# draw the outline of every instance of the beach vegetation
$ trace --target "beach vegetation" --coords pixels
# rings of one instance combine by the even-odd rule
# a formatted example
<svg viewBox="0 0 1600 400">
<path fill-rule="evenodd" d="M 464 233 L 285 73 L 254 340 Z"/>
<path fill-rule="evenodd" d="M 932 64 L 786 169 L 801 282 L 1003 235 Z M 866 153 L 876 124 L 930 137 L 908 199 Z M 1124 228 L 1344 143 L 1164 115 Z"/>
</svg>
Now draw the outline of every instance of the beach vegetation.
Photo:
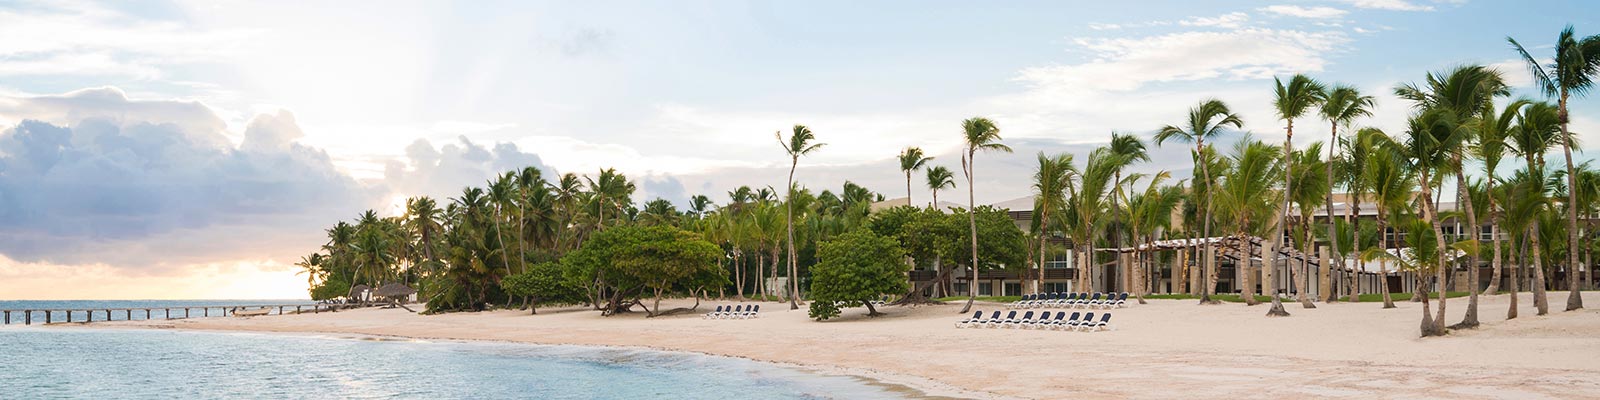
<svg viewBox="0 0 1600 400">
<path fill-rule="evenodd" d="M 812 267 L 813 280 L 808 315 L 812 318 L 821 321 L 839 316 L 840 308 L 867 306 L 869 316 L 876 316 L 880 314 L 872 302 L 884 295 L 904 293 L 909 286 L 904 274 L 912 268 L 905 261 L 905 251 L 894 239 L 878 235 L 867 229 L 857 229 L 820 244 L 818 254 L 821 261 Z"/>
</svg>

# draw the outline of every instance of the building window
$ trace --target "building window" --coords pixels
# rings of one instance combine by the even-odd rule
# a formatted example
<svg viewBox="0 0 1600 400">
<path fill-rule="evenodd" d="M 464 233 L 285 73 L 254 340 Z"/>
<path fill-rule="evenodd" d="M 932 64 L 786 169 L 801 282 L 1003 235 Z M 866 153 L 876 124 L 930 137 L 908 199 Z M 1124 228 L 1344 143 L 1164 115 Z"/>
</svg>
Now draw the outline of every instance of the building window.
<svg viewBox="0 0 1600 400">
<path fill-rule="evenodd" d="M 1480 228 L 1479 241 L 1494 241 L 1492 225 L 1487 225 Z"/>
<path fill-rule="evenodd" d="M 969 288 L 967 283 L 961 282 L 957 282 L 952 285 L 952 291 L 956 294 L 964 294 L 969 293 Z"/>
<path fill-rule="evenodd" d="M 1071 268 L 1072 266 L 1070 261 L 1045 261 L 1045 269 L 1062 269 Z"/>
<path fill-rule="evenodd" d="M 1003 295 L 1008 296 L 1019 296 L 1021 293 L 1021 283 L 1003 283 Z"/>
<path fill-rule="evenodd" d="M 993 295 L 992 291 L 993 285 L 987 282 L 979 285 L 978 288 L 978 292 L 980 296 L 991 296 Z"/>
<path fill-rule="evenodd" d="M 1045 282 L 1042 289 L 1046 292 L 1056 293 L 1059 292 L 1069 292 L 1068 284 L 1064 282 Z"/>
</svg>

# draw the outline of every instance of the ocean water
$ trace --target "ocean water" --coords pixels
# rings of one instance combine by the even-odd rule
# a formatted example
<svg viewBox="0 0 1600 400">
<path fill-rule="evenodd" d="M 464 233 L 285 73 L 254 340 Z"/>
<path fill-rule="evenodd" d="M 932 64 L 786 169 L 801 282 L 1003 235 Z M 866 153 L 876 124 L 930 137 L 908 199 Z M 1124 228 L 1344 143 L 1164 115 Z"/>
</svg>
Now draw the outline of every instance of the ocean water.
<svg viewBox="0 0 1600 400">
<path fill-rule="evenodd" d="M 33 313 L 33 323 L 40 324 L 46 320 L 44 310 L 90 310 L 71 312 L 72 321 L 83 321 L 90 317 L 90 312 L 95 321 L 104 321 L 107 317 L 104 309 L 113 309 L 110 316 L 112 320 L 123 320 L 127 319 L 142 320 L 148 318 L 142 308 L 151 308 L 148 319 L 165 319 L 170 316 L 165 313 L 171 311 L 171 318 L 185 318 L 183 307 L 191 307 L 189 317 L 200 317 L 206 313 L 201 307 L 211 307 L 208 312 L 212 316 L 219 316 L 226 307 L 265 305 L 313 305 L 313 301 L 301 299 L 299 300 L 0 300 L 0 310 L 11 310 L 9 323 L 20 324 L 25 322 L 24 310 L 40 310 Z M 50 316 L 53 322 L 67 322 L 67 312 L 57 311 Z M 131 316 L 122 310 L 129 308 L 141 309 L 132 312 Z M 271 313 L 276 315 L 277 309 L 271 309 Z"/>
<path fill-rule="evenodd" d="M 917 397 L 908 391 L 849 376 L 822 375 L 784 366 L 732 358 L 633 349 L 476 342 L 396 340 L 353 336 L 228 333 L 169 330 L 71 328 L 0 326 L 0 399 L 87 398 L 91 399 L 242 398 L 307 399 L 763 399 L 884 399 Z"/>
</svg>

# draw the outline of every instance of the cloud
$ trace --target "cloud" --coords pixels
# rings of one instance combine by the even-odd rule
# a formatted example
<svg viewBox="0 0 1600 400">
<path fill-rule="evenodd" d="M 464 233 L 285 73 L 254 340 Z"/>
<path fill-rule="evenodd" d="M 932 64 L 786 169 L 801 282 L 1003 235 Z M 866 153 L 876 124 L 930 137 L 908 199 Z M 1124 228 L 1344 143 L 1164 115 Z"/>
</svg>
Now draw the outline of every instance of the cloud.
<svg viewBox="0 0 1600 400">
<path fill-rule="evenodd" d="M 1419 5 L 1406 0 L 1338 0 L 1358 8 L 1397 11 L 1432 11 L 1435 9 L 1431 6 Z"/>
<path fill-rule="evenodd" d="M 1234 12 L 1214 17 L 1193 17 L 1180 21 L 1179 24 L 1184 26 L 1211 27 L 1234 29 L 1240 28 L 1243 24 L 1249 20 L 1249 16 L 1241 12 Z"/>
<path fill-rule="evenodd" d="M 1038 90 L 1072 92 L 1095 91 L 1132 91 L 1152 82 L 1186 81 L 1219 78 L 1236 79 L 1256 79 L 1285 73 L 1322 71 L 1328 63 L 1326 56 L 1349 41 L 1342 33 L 1249 28 L 1223 32 L 1181 32 L 1155 36 L 1123 38 L 1078 39 L 1074 41 L 1076 45 L 1093 53 L 1094 59 L 1082 64 L 1025 68 L 1017 78 Z"/>
<path fill-rule="evenodd" d="M 402 196 L 429 196 L 439 200 L 460 196 L 462 188 L 468 186 L 485 187 L 488 181 L 507 171 L 519 170 L 529 166 L 538 168 L 548 181 L 556 178 L 557 171 L 545 164 L 538 155 L 521 151 L 515 143 L 501 143 L 491 146 L 476 144 L 463 135 L 455 142 L 436 147 L 426 139 L 418 139 L 406 147 L 404 160 L 389 161 L 385 168 L 384 180 L 390 192 Z"/>
<path fill-rule="evenodd" d="M 244 251 L 264 257 L 288 257 L 284 250 L 297 246 L 314 247 L 322 224 L 353 212 L 373 200 L 371 192 L 337 170 L 326 153 L 293 142 L 301 133 L 288 112 L 258 116 L 249 124 L 242 147 L 235 147 L 223 134 L 221 122 L 198 103 L 155 100 L 130 100 L 114 89 L 95 89 L 54 96 L 4 98 L 0 114 L 21 122 L 0 131 L 0 253 L 22 262 L 80 263 L 103 262 L 119 266 L 161 266 L 211 260 Z"/>
<path fill-rule="evenodd" d="M 634 198 L 639 201 L 647 201 L 657 198 L 667 199 L 680 209 L 688 209 L 690 195 L 686 190 L 682 182 L 676 176 L 661 174 L 663 175 L 648 175 L 639 179 L 638 187 L 639 191 Z"/>
<path fill-rule="evenodd" d="M 1335 8 L 1322 6 L 1306 7 L 1291 5 L 1273 5 L 1267 7 L 1261 8 L 1260 11 L 1282 15 L 1306 18 L 1322 19 L 1337 18 L 1346 15 L 1347 11 Z"/>
<path fill-rule="evenodd" d="M 242 29 L 208 30 L 196 29 L 176 22 L 137 18 L 111 8 L 88 2 L 40 2 L 0 10 L 0 36 L 8 39 L 0 43 L 0 75 L 17 76 L 46 75 L 56 76 L 67 75 L 116 76 L 148 79 L 159 77 L 162 66 L 186 63 L 209 62 L 218 57 L 244 51 L 241 44 L 247 44 L 259 33 Z"/>
</svg>

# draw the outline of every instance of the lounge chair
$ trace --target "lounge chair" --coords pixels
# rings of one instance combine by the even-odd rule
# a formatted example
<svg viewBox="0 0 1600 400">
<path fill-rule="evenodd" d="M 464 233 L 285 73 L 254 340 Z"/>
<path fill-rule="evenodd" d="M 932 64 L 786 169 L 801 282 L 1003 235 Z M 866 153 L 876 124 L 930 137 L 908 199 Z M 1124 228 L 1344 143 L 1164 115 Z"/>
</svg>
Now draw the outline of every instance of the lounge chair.
<svg viewBox="0 0 1600 400">
<path fill-rule="evenodd" d="M 722 314 L 721 319 L 731 319 L 737 316 L 743 312 L 744 307 L 743 305 L 739 305 L 734 307 L 731 311 L 728 311 Z"/>
<path fill-rule="evenodd" d="M 988 323 L 995 320 L 999 319 L 1001 311 L 993 311 L 993 312 L 988 319 L 977 319 L 970 322 L 964 325 L 957 326 L 963 328 L 984 327 Z M 979 313 L 981 314 L 981 310 Z"/>
<path fill-rule="evenodd" d="M 1040 299 L 1036 301 L 1032 304 L 1032 308 L 1040 308 L 1049 307 L 1052 302 L 1056 300 L 1055 293 L 1042 293 Z"/>
<path fill-rule="evenodd" d="M 1048 307 L 1057 308 L 1061 307 L 1063 303 L 1067 301 L 1070 296 L 1070 293 L 1060 292 L 1061 293 L 1056 293 L 1055 300 L 1048 304 Z"/>
<path fill-rule="evenodd" d="M 1087 312 L 1082 319 L 1068 325 L 1067 329 L 1075 330 L 1092 322 L 1096 314 L 1093 312 Z"/>
<path fill-rule="evenodd" d="M 988 328 L 998 327 L 1009 322 L 1014 320 L 1017 314 L 1017 311 L 1010 311 L 1004 319 L 992 319 L 988 321 L 984 326 Z"/>
<path fill-rule="evenodd" d="M 1104 313 L 1099 321 L 1087 322 L 1079 325 L 1080 329 L 1087 330 L 1097 331 L 1111 328 L 1109 321 L 1111 317 L 1111 313 Z"/>
<path fill-rule="evenodd" d="M 1055 307 L 1070 307 L 1072 303 L 1076 301 L 1077 297 L 1077 293 L 1072 293 L 1068 292 L 1070 293 L 1065 293 L 1065 296 L 1054 304 Z"/>
<path fill-rule="evenodd" d="M 1026 311 L 1023 317 L 1016 319 L 1009 319 L 1002 324 L 1001 327 L 1008 328 L 1014 328 L 1022 324 L 1029 323 L 1027 322 L 1031 321 L 1035 313 L 1032 311 Z"/>
<path fill-rule="evenodd" d="M 1012 303 L 1012 308 L 1028 308 L 1034 301 L 1038 299 L 1037 295 L 1024 295 L 1017 301 Z"/>
<path fill-rule="evenodd" d="M 1100 293 L 1095 293 L 1090 297 L 1082 297 L 1072 305 L 1076 308 L 1086 308 L 1094 302 L 1098 302 L 1100 298 Z"/>
<path fill-rule="evenodd" d="M 724 306 L 717 306 L 714 311 L 703 314 L 702 317 L 704 319 L 709 319 L 723 312 Z"/>
<path fill-rule="evenodd" d="M 1119 296 L 1114 302 L 1109 302 L 1109 303 L 1107 308 L 1121 308 L 1125 306 L 1129 294 L 1126 292 L 1122 292 Z"/>
<path fill-rule="evenodd" d="M 1064 310 L 1056 313 L 1053 319 L 1046 320 L 1047 316 L 1042 316 L 1039 321 L 1034 324 L 1031 328 L 1038 329 L 1048 329 L 1062 322 L 1067 314 Z"/>
<path fill-rule="evenodd" d="M 972 316 L 966 319 L 956 322 L 955 325 L 956 328 L 964 328 L 968 325 L 975 323 L 980 322 L 982 315 L 982 311 L 976 311 Z"/>
<path fill-rule="evenodd" d="M 1049 323 L 1052 313 L 1051 311 L 1043 311 L 1036 320 L 1030 321 L 1026 324 L 1022 326 L 1024 328 L 1033 329 L 1045 324 Z"/>
<path fill-rule="evenodd" d="M 759 309 L 760 305 L 753 305 L 745 310 L 742 314 L 736 317 L 740 319 L 759 318 Z"/>
<path fill-rule="evenodd" d="M 1079 312 L 1073 312 L 1070 317 L 1064 320 L 1059 320 L 1049 327 L 1050 329 L 1057 330 L 1064 329 L 1072 326 L 1076 324 L 1079 320 L 1081 313 Z"/>
</svg>

